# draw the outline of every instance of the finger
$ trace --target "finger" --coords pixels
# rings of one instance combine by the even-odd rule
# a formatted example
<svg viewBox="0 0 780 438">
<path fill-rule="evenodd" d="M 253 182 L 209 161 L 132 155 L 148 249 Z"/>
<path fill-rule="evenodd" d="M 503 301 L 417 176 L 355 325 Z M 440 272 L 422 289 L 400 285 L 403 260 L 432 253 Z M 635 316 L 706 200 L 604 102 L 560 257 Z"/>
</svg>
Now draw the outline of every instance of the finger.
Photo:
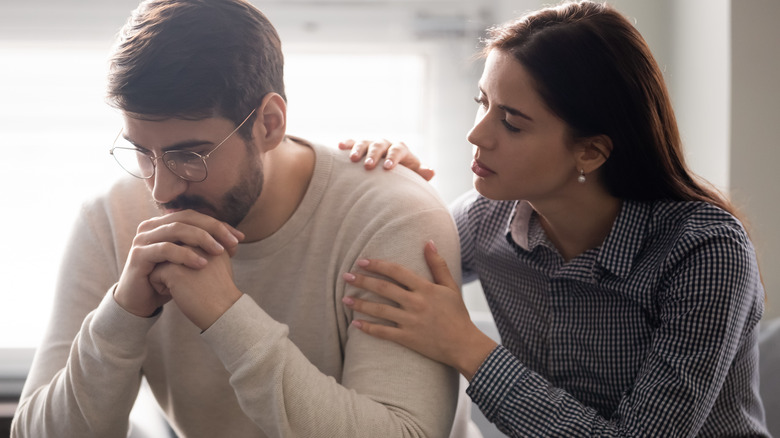
<svg viewBox="0 0 780 438">
<path fill-rule="evenodd" d="M 363 140 L 355 143 L 352 147 L 350 154 L 350 158 L 352 162 L 357 162 L 363 159 L 367 152 L 369 146 L 371 142 L 367 140 Z"/>
<path fill-rule="evenodd" d="M 358 266 L 366 271 L 375 273 L 391 279 L 411 290 L 417 290 L 430 283 L 428 280 L 420 276 L 411 270 L 398 264 L 382 260 L 372 259 L 362 259 L 357 262 Z"/>
<path fill-rule="evenodd" d="M 408 291 L 386 280 L 373 277 L 350 273 L 346 273 L 342 276 L 346 282 L 360 289 L 369 291 L 397 303 L 403 307 L 406 303 L 409 294 Z"/>
<path fill-rule="evenodd" d="M 341 300 L 347 307 L 357 312 L 397 324 L 402 325 L 407 319 L 404 311 L 394 306 L 363 300 L 348 296 L 346 296 Z"/>
<path fill-rule="evenodd" d="M 400 344 L 406 346 L 402 330 L 396 327 L 387 326 L 382 324 L 371 323 L 363 320 L 353 320 L 352 325 L 365 333 L 378 338 L 392 341 Z"/>
<path fill-rule="evenodd" d="M 409 151 L 407 147 L 403 142 L 399 142 L 391 145 L 387 152 L 383 166 L 384 169 L 391 169 L 404 160 L 409 155 Z"/>
<path fill-rule="evenodd" d="M 374 168 L 379 163 L 382 158 L 387 152 L 391 145 L 389 141 L 384 139 L 379 141 L 373 142 L 369 145 L 364 163 L 365 168 L 370 170 Z"/>
<path fill-rule="evenodd" d="M 422 177 L 427 181 L 430 181 L 433 177 L 435 173 L 432 169 L 422 167 L 421 164 L 415 156 L 410 155 L 410 157 L 404 159 L 407 161 L 401 161 L 400 164 L 408 168 L 416 173 Z"/>
<path fill-rule="evenodd" d="M 225 251 L 225 247 L 221 244 L 207 231 L 195 226 L 180 222 L 175 222 L 159 226 L 149 231 L 139 233 L 134 240 L 133 245 L 145 246 L 165 242 L 200 248 L 204 251 L 213 255 L 217 255 Z"/>
<path fill-rule="evenodd" d="M 339 142 L 338 147 L 341 150 L 348 150 L 352 148 L 356 142 L 352 139 L 348 139 L 343 141 Z"/>
<path fill-rule="evenodd" d="M 459 288 L 457 283 L 454 279 L 447 265 L 446 261 L 439 253 L 433 241 L 431 240 L 426 243 L 424 249 L 424 253 L 426 261 L 436 283 L 447 287 L 454 290 L 458 290 Z"/>
<path fill-rule="evenodd" d="M 239 242 L 244 240 L 245 238 L 245 234 L 241 231 L 227 223 L 223 222 L 221 222 L 230 232 L 230 233 L 234 235 Z"/>
<path fill-rule="evenodd" d="M 143 222 L 139 227 L 139 232 L 152 230 L 159 227 L 174 223 L 181 223 L 202 229 L 208 233 L 224 247 L 232 247 L 238 244 L 244 237 L 243 233 L 231 226 L 210 216 L 198 212 L 193 210 L 184 210 L 153 218 Z"/>
<path fill-rule="evenodd" d="M 419 167 L 416 171 L 419 175 L 423 177 L 426 181 L 430 181 L 435 175 L 435 171 L 432 169 Z"/>
<path fill-rule="evenodd" d="M 208 260 L 191 247 L 183 246 L 168 242 L 162 242 L 146 246 L 135 247 L 131 249 L 129 257 L 135 260 L 140 260 L 146 263 L 150 270 L 154 269 L 154 266 L 161 263 L 172 263 L 182 265 L 194 269 L 200 269 L 204 267 L 208 264 Z"/>
<path fill-rule="evenodd" d="M 163 270 L 162 266 L 166 264 L 161 264 L 153 270 L 151 274 L 148 276 L 149 282 L 158 294 L 164 296 L 171 297 L 170 290 L 164 282 L 161 274 Z"/>
</svg>

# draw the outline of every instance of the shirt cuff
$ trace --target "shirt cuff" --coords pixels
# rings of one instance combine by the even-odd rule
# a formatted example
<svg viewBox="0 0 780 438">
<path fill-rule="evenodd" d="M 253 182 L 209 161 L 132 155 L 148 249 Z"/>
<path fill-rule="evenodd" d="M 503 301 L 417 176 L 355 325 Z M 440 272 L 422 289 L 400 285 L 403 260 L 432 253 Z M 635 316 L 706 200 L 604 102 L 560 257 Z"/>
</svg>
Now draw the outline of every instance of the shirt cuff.
<svg viewBox="0 0 780 438">
<path fill-rule="evenodd" d="M 528 369 L 523 365 L 504 347 L 499 344 L 491 353 L 481 365 L 471 380 L 466 392 L 480 409 L 488 420 L 493 422 L 501 406 L 514 386 L 527 378 Z"/>
<path fill-rule="evenodd" d="M 263 311 L 251 297 L 244 293 L 223 315 L 201 334 L 201 338 L 208 344 L 230 372 L 234 371 L 247 355 L 261 355 L 268 354 L 268 348 L 258 348 L 263 342 L 267 346 L 276 341 L 287 337 L 288 333 L 287 326 L 276 321 Z M 262 357 L 255 357 L 254 360 L 260 360 Z"/>
<path fill-rule="evenodd" d="M 91 324 L 91 331 L 105 340 L 119 351 L 125 351 L 132 355 L 144 351 L 147 343 L 146 337 L 150 329 L 160 317 L 161 311 L 150 317 L 143 317 L 137 316 L 127 311 L 118 304 L 114 298 L 114 291 L 117 285 L 114 285 L 106 294 L 101 302 L 94 312 Z"/>
</svg>

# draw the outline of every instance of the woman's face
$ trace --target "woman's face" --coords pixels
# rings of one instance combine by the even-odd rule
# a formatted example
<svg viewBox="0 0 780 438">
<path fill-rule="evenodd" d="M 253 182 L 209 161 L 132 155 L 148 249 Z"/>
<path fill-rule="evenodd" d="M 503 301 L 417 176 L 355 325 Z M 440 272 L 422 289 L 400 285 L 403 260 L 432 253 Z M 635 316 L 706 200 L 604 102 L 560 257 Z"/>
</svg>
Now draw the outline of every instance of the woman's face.
<svg viewBox="0 0 780 438">
<path fill-rule="evenodd" d="M 526 200 L 532 203 L 560 200 L 570 195 L 577 182 L 578 172 L 574 152 L 566 124 L 548 109 L 537 92 L 532 79 L 525 69 L 512 55 L 493 49 L 487 58 L 483 74 L 479 82 L 478 110 L 474 126 L 468 135 L 468 140 L 475 146 L 472 167 L 474 174 L 474 186 L 483 196 L 498 200 Z"/>
</svg>

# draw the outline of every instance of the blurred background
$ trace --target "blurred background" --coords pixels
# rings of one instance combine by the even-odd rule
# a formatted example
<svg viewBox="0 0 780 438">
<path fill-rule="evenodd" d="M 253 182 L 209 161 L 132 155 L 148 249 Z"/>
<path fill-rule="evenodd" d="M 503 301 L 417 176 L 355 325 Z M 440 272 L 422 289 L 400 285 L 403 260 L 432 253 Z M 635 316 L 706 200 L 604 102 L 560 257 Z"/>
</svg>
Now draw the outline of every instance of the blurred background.
<svg viewBox="0 0 780 438">
<path fill-rule="evenodd" d="M 62 250 L 81 202 L 107 188 L 122 172 L 107 152 L 120 126 L 119 114 L 104 103 L 104 87 L 108 53 L 117 33 L 137 0 L 40 0 L 24 2 L 0 0 L 0 184 L 4 201 L 0 221 L 4 233 L 0 255 L 0 394 L 19 384 L 2 378 L 25 373 L 30 354 L 44 332 Z M 283 44 L 289 111 L 289 132 L 333 147 L 344 138 L 405 140 L 437 174 L 432 182 L 447 202 L 471 188 L 471 148 L 465 138 L 477 110 L 473 99 L 483 63 L 475 57 L 484 28 L 515 17 L 548 2 L 526 0 L 254 0 L 279 30 Z M 760 261 L 768 297 L 766 319 L 780 315 L 780 239 L 779 172 L 780 162 L 780 87 L 779 82 L 780 1 L 770 0 L 615 0 L 610 2 L 633 20 L 652 48 L 671 90 L 690 165 L 695 171 L 732 196 L 747 218 Z M 466 289 L 467 302 L 474 312 L 487 312 L 478 287 Z"/>
</svg>

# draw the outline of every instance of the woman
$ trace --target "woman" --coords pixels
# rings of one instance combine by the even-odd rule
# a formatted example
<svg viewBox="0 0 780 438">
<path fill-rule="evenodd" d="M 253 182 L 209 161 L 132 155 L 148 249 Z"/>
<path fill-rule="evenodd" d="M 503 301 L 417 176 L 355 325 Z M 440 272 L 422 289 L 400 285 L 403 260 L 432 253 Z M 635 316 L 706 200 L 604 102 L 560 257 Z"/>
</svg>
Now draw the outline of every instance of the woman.
<svg viewBox="0 0 780 438">
<path fill-rule="evenodd" d="M 764 411 L 758 395 L 757 326 L 763 312 L 763 290 L 752 245 L 728 200 L 693 176 L 684 163 L 679 132 L 662 75 L 641 35 L 624 17 L 607 5 L 582 1 L 544 9 L 490 30 L 485 49 L 486 65 L 479 86 L 477 118 L 468 138 L 474 146 L 473 170 L 475 191 L 458 199 L 452 209 L 461 237 L 463 271 L 467 280 L 479 278 L 503 341 L 499 346 L 472 324 L 456 283 L 430 241 L 424 249 L 436 283 L 431 283 L 398 266 L 379 260 L 360 260 L 356 271 L 343 275 L 346 280 L 398 303 L 397 307 L 345 297 L 345 304 L 356 311 L 388 320 L 392 325 L 373 324 L 357 319 L 353 324 L 370 335 L 394 341 L 456 368 L 470 381 L 467 392 L 489 420 L 510 436 L 765 436 Z M 392 148 L 384 168 L 401 161 L 419 169 L 417 158 L 405 156 L 405 148 Z M 369 150 L 368 168 L 374 166 L 390 144 Z M 356 160 L 366 152 L 366 142 L 354 146 Z M 395 284 L 365 274 L 370 273 L 392 278 Z"/>
</svg>

